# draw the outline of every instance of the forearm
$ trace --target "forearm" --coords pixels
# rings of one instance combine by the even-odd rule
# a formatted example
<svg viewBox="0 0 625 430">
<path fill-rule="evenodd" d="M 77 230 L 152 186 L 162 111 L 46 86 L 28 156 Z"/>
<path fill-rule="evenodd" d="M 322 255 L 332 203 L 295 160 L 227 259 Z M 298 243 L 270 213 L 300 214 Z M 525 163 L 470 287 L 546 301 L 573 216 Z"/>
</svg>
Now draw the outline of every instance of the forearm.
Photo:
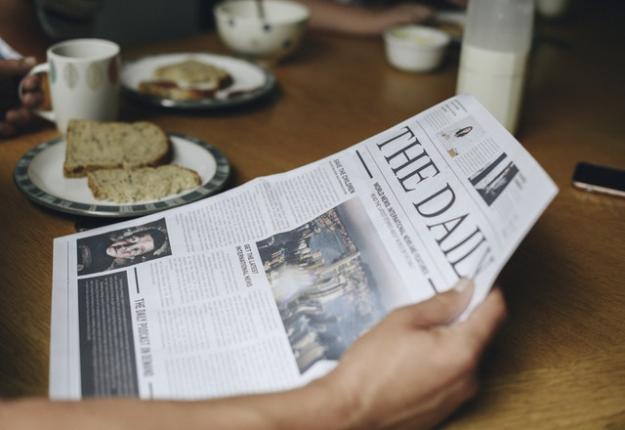
<svg viewBox="0 0 625 430">
<path fill-rule="evenodd" d="M 311 429 L 338 430 L 356 427 L 351 405 L 322 380 L 298 389 L 272 394 L 245 396 L 203 401 L 184 402 L 127 400 L 90 400 L 78 402 L 50 402 L 44 399 L 31 399 L 0 403 L 0 422 L 14 430 L 37 428 L 54 430 L 71 428 L 108 429 L 162 429 L 183 428 L 188 430 L 212 428 L 217 429 Z"/>
<path fill-rule="evenodd" d="M 377 35 L 384 28 L 384 24 L 380 22 L 380 17 L 377 11 L 363 8 L 358 6 L 341 4 L 326 0 L 298 0 L 309 8 L 310 12 L 310 27 L 316 29 L 358 35 Z"/>
</svg>

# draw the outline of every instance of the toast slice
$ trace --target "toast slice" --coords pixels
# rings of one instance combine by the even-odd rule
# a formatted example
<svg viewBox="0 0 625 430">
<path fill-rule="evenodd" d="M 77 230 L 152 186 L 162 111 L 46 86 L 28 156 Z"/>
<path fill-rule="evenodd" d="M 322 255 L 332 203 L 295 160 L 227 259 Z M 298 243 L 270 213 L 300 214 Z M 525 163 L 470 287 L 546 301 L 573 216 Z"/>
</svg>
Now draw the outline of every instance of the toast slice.
<svg viewBox="0 0 625 430">
<path fill-rule="evenodd" d="M 161 66 L 154 71 L 154 75 L 156 79 L 171 81 L 182 84 L 207 84 L 212 83 L 215 88 L 221 87 L 226 82 L 231 82 L 232 78 L 229 72 L 217 66 L 207 63 L 194 60 L 187 60 L 182 62 Z"/>
<path fill-rule="evenodd" d="M 144 81 L 139 84 L 139 91 L 143 93 L 162 98 L 183 101 L 195 101 L 214 97 L 218 90 L 218 88 L 210 89 L 200 89 L 189 87 L 184 88 L 171 81 Z"/>
<path fill-rule="evenodd" d="M 158 97 L 176 100 L 197 100 L 214 97 L 218 90 L 223 89 L 233 84 L 232 75 L 226 70 L 211 64 L 194 60 L 188 60 L 162 66 L 154 71 L 154 80 L 140 82 L 139 87 L 140 92 Z"/>
<path fill-rule="evenodd" d="M 95 198 L 101 200 L 109 200 L 121 203 L 160 199 L 164 197 L 197 187 L 201 184 L 201 177 L 193 170 L 175 165 L 167 165 L 154 168 L 150 167 L 127 169 L 110 169 L 93 171 L 88 173 L 88 185 Z"/>
<path fill-rule="evenodd" d="M 116 122 L 100 122 L 88 120 L 73 120 L 69 122 L 66 140 L 67 144 L 63 170 L 66 177 L 84 177 L 88 172 L 103 169 L 128 168 L 150 166 L 157 166 L 168 162 L 171 154 L 171 143 L 165 133 L 157 125 L 147 122 L 126 123 Z"/>
</svg>

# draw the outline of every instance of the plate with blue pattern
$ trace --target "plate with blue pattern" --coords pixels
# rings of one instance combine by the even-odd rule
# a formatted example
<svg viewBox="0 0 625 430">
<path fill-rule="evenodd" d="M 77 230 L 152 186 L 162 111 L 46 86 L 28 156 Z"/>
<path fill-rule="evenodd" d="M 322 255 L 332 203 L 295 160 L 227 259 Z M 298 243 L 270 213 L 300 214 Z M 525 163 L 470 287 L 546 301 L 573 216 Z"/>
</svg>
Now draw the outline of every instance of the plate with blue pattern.
<svg viewBox="0 0 625 430">
<path fill-rule="evenodd" d="M 149 56 L 126 62 L 122 68 L 121 77 L 122 88 L 127 95 L 144 103 L 177 110 L 209 110 L 234 107 L 256 101 L 264 97 L 273 91 L 276 86 L 276 79 L 272 72 L 264 67 L 246 60 L 229 56 L 200 52 L 186 52 L 155 55 Z M 169 66 L 187 61 L 192 61 L 218 67 L 228 72 L 232 82 L 225 87 L 214 92 L 210 91 L 208 95 L 193 99 L 184 100 L 158 96 L 141 91 L 141 82 L 158 81 L 153 73 L 160 67 Z M 191 90 L 195 89 L 202 90 L 202 83 L 196 84 L 185 84 L 184 88 Z M 172 81 L 170 84 L 184 84 L 180 82 L 176 83 Z"/>
<path fill-rule="evenodd" d="M 126 204 L 122 204 L 110 201 L 96 200 L 88 187 L 86 177 L 78 178 L 66 178 L 63 174 L 63 165 L 65 157 L 65 140 L 61 137 L 44 142 L 33 148 L 20 159 L 14 172 L 14 179 L 17 186 L 33 202 L 58 211 L 84 216 L 114 218 L 136 217 L 183 205 L 213 195 L 223 189 L 230 175 L 231 167 L 224 155 L 211 145 L 199 139 L 177 133 L 168 133 L 173 150 L 171 163 L 195 170 L 201 176 L 202 184 L 196 188 L 158 200 L 142 201 Z"/>
</svg>

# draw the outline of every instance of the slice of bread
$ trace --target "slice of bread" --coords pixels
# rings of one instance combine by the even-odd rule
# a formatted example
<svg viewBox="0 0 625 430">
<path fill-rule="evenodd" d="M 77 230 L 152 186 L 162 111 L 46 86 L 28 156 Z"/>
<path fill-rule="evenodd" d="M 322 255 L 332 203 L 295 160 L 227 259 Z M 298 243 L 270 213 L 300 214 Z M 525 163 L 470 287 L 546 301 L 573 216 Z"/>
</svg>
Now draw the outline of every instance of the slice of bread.
<svg viewBox="0 0 625 430">
<path fill-rule="evenodd" d="M 154 71 L 154 75 L 157 79 L 171 81 L 181 84 L 183 83 L 190 84 L 204 84 L 213 83 L 215 88 L 221 87 L 222 83 L 227 81 L 231 82 L 232 78 L 229 72 L 219 67 L 206 63 L 194 60 L 187 60 L 182 62 L 161 66 Z"/>
<path fill-rule="evenodd" d="M 214 97 L 218 89 L 208 89 L 184 88 L 179 86 L 175 82 L 169 81 L 144 81 L 139 84 L 139 91 L 143 93 L 162 98 L 185 101 L 201 100 Z"/>
<path fill-rule="evenodd" d="M 200 176 L 193 170 L 175 165 L 167 165 L 154 168 L 150 167 L 127 169 L 110 169 L 93 171 L 88 173 L 88 185 L 96 199 L 114 201 L 120 203 L 124 203 L 159 199 L 174 194 L 197 187 L 202 184 Z"/>
<path fill-rule="evenodd" d="M 171 143 L 165 133 L 157 125 L 147 122 L 126 123 L 116 122 L 100 122 L 88 120 L 73 120 L 69 122 L 66 140 L 66 153 L 63 171 L 66 177 L 84 177 L 88 172 L 100 169 L 126 168 L 150 166 L 155 166 L 168 163 L 171 152 Z"/>
<path fill-rule="evenodd" d="M 139 87 L 140 92 L 158 97 L 176 100 L 199 100 L 214 97 L 217 91 L 233 84 L 233 76 L 226 70 L 214 65 L 194 60 L 185 61 L 161 66 L 154 71 L 154 80 L 140 82 Z"/>
</svg>

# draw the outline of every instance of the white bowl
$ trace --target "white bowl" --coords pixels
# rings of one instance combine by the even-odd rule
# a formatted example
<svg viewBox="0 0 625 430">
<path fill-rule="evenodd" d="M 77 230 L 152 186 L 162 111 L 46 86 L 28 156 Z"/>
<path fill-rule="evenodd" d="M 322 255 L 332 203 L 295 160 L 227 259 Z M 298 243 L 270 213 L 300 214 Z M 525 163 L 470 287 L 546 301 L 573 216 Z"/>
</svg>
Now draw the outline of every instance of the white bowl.
<svg viewBox="0 0 625 430">
<path fill-rule="evenodd" d="M 401 70 L 416 72 L 430 71 L 438 67 L 442 62 L 446 48 L 450 41 L 450 36 L 446 33 L 437 29 L 416 25 L 409 24 L 390 28 L 384 32 L 386 55 L 390 64 Z"/>
<path fill-rule="evenodd" d="M 263 0 L 265 15 L 264 20 L 259 17 L 257 1 L 253 0 L 232 0 L 221 3 L 215 7 L 215 12 L 218 34 L 225 45 L 238 54 L 260 58 L 268 58 L 275 59 L 283 57 L 293 52 L 299 44 L 308 22 L 310 14 L 308 8 L 297 2 L 285 0 Z"/>
</svg>

